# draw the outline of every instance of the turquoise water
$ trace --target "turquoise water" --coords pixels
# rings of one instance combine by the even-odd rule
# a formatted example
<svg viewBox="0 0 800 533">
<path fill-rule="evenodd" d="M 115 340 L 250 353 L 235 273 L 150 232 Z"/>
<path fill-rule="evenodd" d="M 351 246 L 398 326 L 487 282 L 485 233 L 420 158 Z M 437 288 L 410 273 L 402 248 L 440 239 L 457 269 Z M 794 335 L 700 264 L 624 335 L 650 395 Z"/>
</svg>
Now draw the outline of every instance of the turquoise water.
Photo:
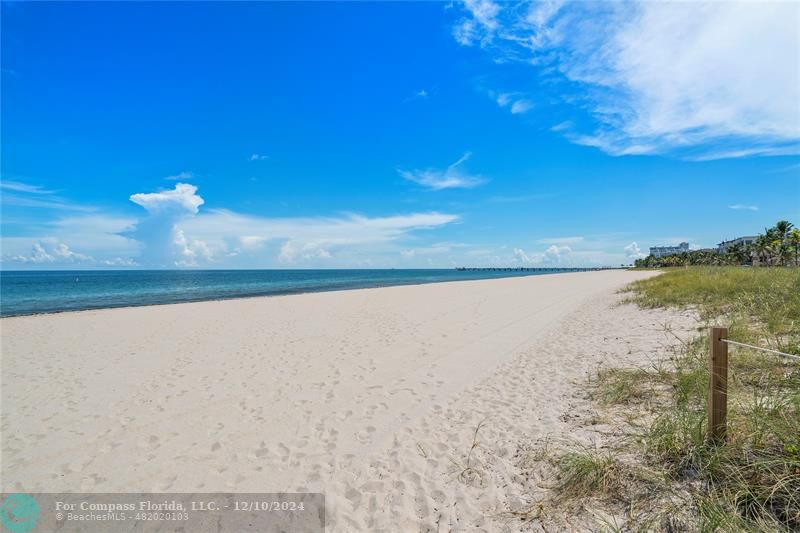
<svg viewBox="0 0 800 533">
<path fill-rule="evenodd" d="M 458 271 L 454 269 L 429 270 L 417 269 L 398 269 L 394 270 L 162 270 L 140 271 L 0 271 L 0 316 L 8 316 L 116 307 L 174 303 L 265 295 L 273 295 L 399 285 L 547 274 L 558 271 Z"/>
</svg>

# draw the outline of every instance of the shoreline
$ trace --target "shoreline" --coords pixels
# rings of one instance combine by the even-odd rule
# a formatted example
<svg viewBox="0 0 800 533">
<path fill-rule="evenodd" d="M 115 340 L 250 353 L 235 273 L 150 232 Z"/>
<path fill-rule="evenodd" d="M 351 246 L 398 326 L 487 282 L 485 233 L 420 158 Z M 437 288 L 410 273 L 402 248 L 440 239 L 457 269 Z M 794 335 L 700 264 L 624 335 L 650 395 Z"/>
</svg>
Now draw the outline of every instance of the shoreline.
<svg viewBox="0 0 800 533">
<path fill-rule="evenodd" d="M 539 273 L 533 273 L 511 276 L 504 276 L 470 279 L 448 280 L 437 280 L 422 282 L 395 283 L 353 287 L 343 287 L 278 291 L 265 294 L 246 294 L 231 296 L 190 299 L 179 301 L 132 304 L 111 305 L 30 313 L 10 314 L 0 314 L 0 322 L 7 319 L 12 319 L 98 311 L 176 305 L 194 304 L 209 302 L 219 302 L 265 298 L 271 298 L 312 294 L 346 292 L 364 290 L 386 289 L 397 287 L 420 286 L 453 283 L 480 282 L 497 280 L 575 274 L 628 270 L 617 268 L 605 268 L 607 269 L 566 271 Z M 388 271 L 393 269 L 384 269 Z"/>
</svg>

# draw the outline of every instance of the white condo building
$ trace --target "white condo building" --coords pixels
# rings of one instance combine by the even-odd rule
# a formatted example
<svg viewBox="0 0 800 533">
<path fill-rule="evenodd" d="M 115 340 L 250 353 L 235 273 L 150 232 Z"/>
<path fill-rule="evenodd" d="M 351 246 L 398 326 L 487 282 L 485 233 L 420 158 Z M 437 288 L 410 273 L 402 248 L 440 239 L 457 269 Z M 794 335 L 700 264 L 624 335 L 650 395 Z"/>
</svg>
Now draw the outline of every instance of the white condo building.
<svg viewBox="0 0 800 533">
<path fill-rule="evenodd" d="M 650 247 L 650 255 L 657 258 L 673 255 L 689 252 L 689 245 L 687 242 L 683 242 L 676 246 L 662 246 Z"/>
<path fill-rule="evenodd" d="M 725 253 L 732 247 L 736 245 L 740 244 L 744 246 L 750 245 L 758 238 L 755 236 L 744 236 L 735 239 L 721 242 L 717 246 L 717 252 L 721 254 Z"/>
</svg>

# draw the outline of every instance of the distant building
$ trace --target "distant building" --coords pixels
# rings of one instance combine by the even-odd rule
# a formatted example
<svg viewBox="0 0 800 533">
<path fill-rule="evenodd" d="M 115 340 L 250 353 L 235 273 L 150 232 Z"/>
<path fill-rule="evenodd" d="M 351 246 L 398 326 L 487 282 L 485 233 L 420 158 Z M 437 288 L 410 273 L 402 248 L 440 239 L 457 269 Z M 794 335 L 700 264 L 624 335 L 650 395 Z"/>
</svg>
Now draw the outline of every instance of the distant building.
<svg viewBox="0 0 800 533">
<path fill-rule="evenodd" d="M 746 246 L 751 245 L 758 238 L 755 236 L 743 236 L 735 239 L 721 242 L 717 246 L 717 253 L 722 254 L 727 253 L 733 246 L 741 244 L 741 245 Z"/>
<path fill-rule="evenodd" d="M 662 246 L 650 247 L 650 253 L 653 257 L 657 258 L 689 252 L 689 245 L 687 242 L 683 242 L 676 246 Z"/>
</svg>

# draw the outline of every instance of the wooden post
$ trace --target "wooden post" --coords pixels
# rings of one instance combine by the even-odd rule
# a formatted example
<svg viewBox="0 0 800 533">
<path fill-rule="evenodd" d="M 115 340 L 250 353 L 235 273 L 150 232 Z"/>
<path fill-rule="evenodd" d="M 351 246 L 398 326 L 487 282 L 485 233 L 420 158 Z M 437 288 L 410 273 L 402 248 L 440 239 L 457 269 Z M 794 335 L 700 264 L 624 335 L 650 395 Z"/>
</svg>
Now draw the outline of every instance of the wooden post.
<svg viewBox="0 0 800 533">
<path fill-rule="evenodd" d="M 728 329 L 724 327 L 710 327 L 710 357 L 709 364 L 710 376 L 708 406 L 708 439 L 713 442 L 718 443 L 724 442 L 726 437 L 727 399 L 728 353 L 728 344 L 721 341 L 728 338 Z"/>
</svg>

